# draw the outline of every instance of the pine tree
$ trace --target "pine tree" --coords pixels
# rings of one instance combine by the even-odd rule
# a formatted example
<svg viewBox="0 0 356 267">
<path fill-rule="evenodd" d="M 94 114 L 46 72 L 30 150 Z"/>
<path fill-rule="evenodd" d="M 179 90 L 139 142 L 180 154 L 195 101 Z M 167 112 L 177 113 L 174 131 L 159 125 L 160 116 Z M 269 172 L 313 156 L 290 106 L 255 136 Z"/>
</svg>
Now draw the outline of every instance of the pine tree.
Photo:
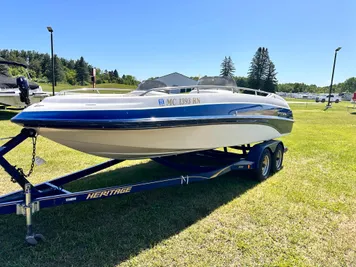
<svg viewBox="0 0 356 267">
<path fill-rule="evenodd" d="M 65 82 L 66 78 L 63 65 L 62 66 L 62 61 L 59 59 L 57 55 L 54 55 L 54 64 L 55 82 L 55 86 L 57 86 L 57 82 Z M 51 61 L 48 70 L 47 68 L 47 73 L 48 81 L 51 82 L 52 82 L 52 63 Z"/>
<path fill-rule="evenodd" d="M 269 60 L 268 49 L 263 47 L 259 47 L 254 56 L 251 62 L 250 68 L 248 74 L 248 79 L 249 87 L 255 89 L 262 89 L 264 86 L 264 80 L 265 80 L 268 73 L 268 68 Z"/>
<path fill-rule="evenodd" d="M 53 80 L 52 79 L 51 71 L 52 67 L 52 63 L 51 58 L 48 54 L 45 54 L 41 62 L 42 75 L 49 81 Z"/>
<path fill-rule="evenodd" d="M 0 65 L 0 75 L 10 76 L 9 75 L 9 70 L 7 65 L 1 64 Z M 4 60 L 4 59 L 0 57 L 0 60 Z"/>
<path fill-rule="evenodd" d="M 222 63 L 221 64 L 221 68 L 220 75 L 223 76 L 228 77 L 228 76 L 232 77 L 235 70 L 234 64 L 230 56 L 228 57 L 225 56 L 225 57 Z"/>
<path fill-rule="evenodd" d="M 264 82 L 264 86 L 263 90 L 268 92 L 272 92 L 272 93 L 276 92 L 278 81 L 276 77 L 277 74 L 274 63 L 271 61 L 269 61 L 268 68 L 268 70 L 266 78 Z"/>
<path fill-rule="evenodd" d="M 30 60 L 29 67 L 30 70 L 33 70 L 34 74 L 35 74 L 33 78 L 39 78 L 41 75 L 41 61 L 38 59 L 32 59 L 34 60 Z"/>
<path fill-rule="evenodd" d="M 237 86 L 242 87 L 248 87 L 248 78 L 246 77 L 240 77 L 242 76 L 237 77 L 235 76 L 234 78 L 236 82 Z"/>
<path fill-rule="evenodd" d="M 77 73 L 77 80 L 82 86 L 88 81 L 89 77 L 89 72 L 87 64 L 82 56 L 76 63 L 75 65 L 75 69 Z"/>
<path fill-rule="evenodd" d="M 119 75 L 117 70 L 115 69 L 113 73 L 114 75 L 114 77 L 116 84 L 119 80 Z"/>
</svg>

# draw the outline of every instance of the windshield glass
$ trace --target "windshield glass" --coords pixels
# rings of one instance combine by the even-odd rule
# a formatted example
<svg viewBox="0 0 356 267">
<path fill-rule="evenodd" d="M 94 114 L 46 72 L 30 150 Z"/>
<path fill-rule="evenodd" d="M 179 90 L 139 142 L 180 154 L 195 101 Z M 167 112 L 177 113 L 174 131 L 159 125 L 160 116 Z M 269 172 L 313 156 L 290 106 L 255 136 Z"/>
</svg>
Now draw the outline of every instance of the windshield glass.
<svg viewBox="0 0 356 267">
<path fill-rule="evenodd" d="M 145 91 L 147 91 L 151 89 L 158 88 L 166 87 L 168 86 L 164 83 L 160 81 L 154 80 L 146 80 L 139 84 L 136 90 Z"/>
<path fill-rule="evenodd" d="M 236 84 L 235 80 L 231 77 L 225 77 L 215 76 L 211 77 L 205 76 L 198 80 L 198 85 L 208 85 L 227 86 L 236 86 Z"/>
</svg>

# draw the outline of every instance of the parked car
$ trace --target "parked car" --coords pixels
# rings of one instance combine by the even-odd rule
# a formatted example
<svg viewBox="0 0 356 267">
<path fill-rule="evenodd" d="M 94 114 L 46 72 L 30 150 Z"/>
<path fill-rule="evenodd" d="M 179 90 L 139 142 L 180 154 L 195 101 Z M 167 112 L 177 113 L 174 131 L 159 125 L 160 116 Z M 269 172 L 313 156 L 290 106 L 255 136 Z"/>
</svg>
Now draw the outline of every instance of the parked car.
<svg viewBox="0 0 356 267">
<path fill-rule="evenodd" d="M 322 95 L 324 96 L 320 96 L 316 97 L 315 101 L 317 102 L 321 102 L 323 103 L 328 101 L 329 95 Z M 339 102 L 341 101 L 341 97 L 336 95 L 331 94 L 330 97 L 330 102 L 340 103 Z"/>
</svg>

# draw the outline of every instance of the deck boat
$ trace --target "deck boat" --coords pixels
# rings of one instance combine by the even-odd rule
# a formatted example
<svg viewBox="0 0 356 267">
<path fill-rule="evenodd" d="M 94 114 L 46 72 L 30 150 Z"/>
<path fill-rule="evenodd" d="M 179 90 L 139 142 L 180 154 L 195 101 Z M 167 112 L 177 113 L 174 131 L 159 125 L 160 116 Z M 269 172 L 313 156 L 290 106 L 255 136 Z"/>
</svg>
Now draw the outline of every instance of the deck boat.
<svg viewBox="0 0 356 267">
<path fill-rule="evenodd" d="M 34 104 L 28 107 L 12 119 L 13 122 L 27 128 L 35 129 L 38 134 L 63 145 L 90 154 L 103 157 L 117 159 L 130 159 L 153 158 L 181 154 L 196 151 L 208 150 L 223 147 L 229 147 L 266 141 L 286 135 L 291 133 L 293 124 L 293 114 L 286 101 L 281 97 L 275 94 L 247 88 L 237 87 L 233 79 L 218 77 L 204 77 L 191 86 L 177 87 L 168 87 L 161 83 L 154 83 L 147 81 L 140 84 L 136 90 L 125 94 L 104 94 L 82 93 L 83 89 L 78 93 L 68 90 L 46 98 L 40 103 Z"/>
<path fill-rule="evenodd" d="M 41 102 L 44 98 L 49 96 L 49 94 L 43 91 L 41 87 L 37 84 L 33 82 L 28 82 L 27 78 L 22 76 L 15 78 L 9 76 L 8 73 L 0 73 L 0 105 L 17 107 L 18 108 L 23 108 L 31 104 Z M 27 65 L 15 62 L 9 61 L 0 60 L 0 64 L 3 65 L 13 66 L 20 67 L 27 69 Z"/>
</svg>

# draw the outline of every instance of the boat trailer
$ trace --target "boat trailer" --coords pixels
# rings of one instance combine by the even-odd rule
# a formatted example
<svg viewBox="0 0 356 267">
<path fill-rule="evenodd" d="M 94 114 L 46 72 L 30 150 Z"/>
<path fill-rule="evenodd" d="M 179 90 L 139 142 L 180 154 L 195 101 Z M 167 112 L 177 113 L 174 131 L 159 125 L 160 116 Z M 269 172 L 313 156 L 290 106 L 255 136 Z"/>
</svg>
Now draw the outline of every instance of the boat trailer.
<svg viewBox="0 0 356 267">
<path fill-rule="evenodd" d="M 223 151 L 215 150 L 210 150 L 157 158 L 153 158 L 154 161 L 172 168 L 182 171 L 185 174 L 177 177 L 133 184 L 122 185 L 75 192 L 66 191 L 62 186 L 73 181 L 77 180 L 112 166 L 124 161 L 113 159 L 97 165 L 42 183 L 35 185 L 31 184 L 22 170 L 10 164 L 3 156 L 16 147 L 29 137 L 35 140 L 37 134 L 35 130 L 24 128 L 18 135 L 12 138 L 0 147 L 0 164 L 11 177 L 11 181 L 17 183 L 22 189 L 18 191 L 4 195 L 0 197 L 0 214 L 11 214 L 24 215 L 26 219 L 27 232 L 25 240 L 31 245 L 36 245 L 40 240 L 44 240 L 43 235 L 34 233 L 32 225 L 32 214 L 39 211 L 40 209 L 58 206 L 65 204 L 105 198 L 133 193 L 165 187 L 188 184 L 212 179 L 234 170 L 249 170 L 254 177 L 261 181 L 267 179 L 271 173 L 279 171 L 282 167 L 283 155 L 287 150 L 281 141 L 273 140 L 260 143 L 253 146 L 247 145 L 230 148 L 242 151 L 241 154 L 230 152 L 225 147 Z M 33 159 L 32 168 L 34 163 Z"/>
</svg>

